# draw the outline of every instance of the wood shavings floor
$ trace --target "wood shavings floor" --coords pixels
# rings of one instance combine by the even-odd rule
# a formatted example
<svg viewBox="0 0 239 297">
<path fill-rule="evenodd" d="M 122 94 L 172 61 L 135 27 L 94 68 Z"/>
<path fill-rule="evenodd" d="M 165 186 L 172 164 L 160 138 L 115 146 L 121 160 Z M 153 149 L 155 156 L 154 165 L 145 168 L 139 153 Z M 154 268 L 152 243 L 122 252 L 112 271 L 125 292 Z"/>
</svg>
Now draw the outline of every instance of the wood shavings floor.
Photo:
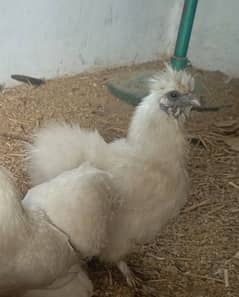
<svg viewBox="0 0 239 297">
<path fill-rule="evenodd" d="M 145 281 L 146 287 L 153 287 L 159 296 L 182 297 L 234 297 L 239 295 L 239 187 L 239 153 L 231 150 L 222 140 L 221 130 L 214 124 L 221 121 L 234 120 L 238 121 L 239 107 L 239 80 L 233 79 L 226 83 L 226 78 L 221 72 L 207 72 L 199 70 L 194 70 L 207 88 L 207 93 L 203 100 L 211 104 L 228 104 L 232 106 L 213 113 L 193 113 L 187 125 L 188 132 L 199 140 L 198 144 L 192 145 L 188 166 L 191 178 L 191 187 L 189 200 L 185 208 L 177 219 L 166 227 L 152 244 L 142 247 L 139 252 L 130 256 L 128 260 L 135 273 Z M 30 138 L 31 133 L 44 122 L 51 119 L 64 120 L 68 122 L 79 122 L 83 127 L 97 128 L 104 136 L 108 140 L 125 135 L 133 108 L 112 96 L 105 87 L 105 83 L 115 73 L 124 73 L 138 69 L 157 68 L 160 64 L 147 63 L 139 66 L 125 67 L 94 73 L 90 73 L 47 81 L 45 85 L 37 88 L 25 85 L 10 89 L 5 89 L 0 95 L 0 163 L 10 169 L 16 178 L 19 186 L 25 192 L 28 187 L 28 180 L 24 164 L 24 145 Z M 106 296 L 113 297 L 151 296 L 152 292 L 145 290 L 134 291 L 128 287 L 118 271 L 114 268 L 95 263 L 90 266 L 89 272 L 95 286 L 95 296 L 100 297 Z"/>
</svg>

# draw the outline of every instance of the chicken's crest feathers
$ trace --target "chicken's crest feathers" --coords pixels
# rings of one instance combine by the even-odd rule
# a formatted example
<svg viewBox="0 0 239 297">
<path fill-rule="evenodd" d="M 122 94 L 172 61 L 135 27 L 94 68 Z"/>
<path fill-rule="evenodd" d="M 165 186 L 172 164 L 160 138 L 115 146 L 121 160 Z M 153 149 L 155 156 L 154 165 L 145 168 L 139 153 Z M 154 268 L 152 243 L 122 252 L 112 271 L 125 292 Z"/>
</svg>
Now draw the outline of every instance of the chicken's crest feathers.
<svg viewBox="0 0 239 297">
<path fill-rule="evenodd" d="M 177 90 L 186 93 L 192 92 L 194 89 L 195 82 L 193 76 L 185 71 L 186 70 L 177 71 L 172 68 L 169 64 L 165 64 L 165 68 L 161 71 L 157 73 L 149 80 L 150 92 L 153 93 L 157 93 L 161 94 L 172 90 Z"/>
</svg>

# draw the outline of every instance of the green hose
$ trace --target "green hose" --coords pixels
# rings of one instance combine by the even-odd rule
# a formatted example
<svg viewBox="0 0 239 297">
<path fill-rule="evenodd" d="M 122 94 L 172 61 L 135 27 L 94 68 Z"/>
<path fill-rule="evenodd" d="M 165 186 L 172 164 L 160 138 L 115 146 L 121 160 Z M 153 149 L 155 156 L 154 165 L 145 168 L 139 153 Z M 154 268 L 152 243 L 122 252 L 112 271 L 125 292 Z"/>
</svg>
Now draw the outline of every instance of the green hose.
<svg viewBox="0 0 239 297">
<path fill-rule="evenodd" d="M 181 70 L 185 68 L 186 67 L 188 62 L 187 57 L 187 53 L 190 39 L 194 20 L 195 15 L 197 6 L 198 0 L 185 0 L 184 3 L 183 12 L 181 18 L 176 44 L 175 48 L 174 55 L 171 59 L 171 64 L 173 68 L 177 70 Z"/>
</svg>

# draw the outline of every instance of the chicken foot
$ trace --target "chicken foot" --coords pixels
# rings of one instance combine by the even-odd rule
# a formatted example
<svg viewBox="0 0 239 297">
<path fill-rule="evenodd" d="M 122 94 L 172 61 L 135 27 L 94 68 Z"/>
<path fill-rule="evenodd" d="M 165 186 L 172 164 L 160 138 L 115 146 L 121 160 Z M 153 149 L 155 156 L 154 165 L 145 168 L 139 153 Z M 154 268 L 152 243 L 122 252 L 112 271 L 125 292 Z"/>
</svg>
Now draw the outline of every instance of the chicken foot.
<svg viewBox="0 0 239 297">
<path fill-rule="evenodd" d="M 158 291 L 154 288 L 150 286 L 143 284 L 143 281 L 135 275 L 129 267 L 126 262 L 122 261 L 117 262 L 117 266 L 118 268 L 125 278 L 129 286 L 136 290 L 136 291 L 144 293 L 147 296 L 158 297 Z"/>
<path fill-rule="evenodd" d="M 129 267 L 125 261 L 119 261 L 117 264 L 117 266 L 118 268 L 125 278 L 129 286 L 133 288 L 136 288 L 138 284 L 142 282 L 132 271 Z"/>
</svg>

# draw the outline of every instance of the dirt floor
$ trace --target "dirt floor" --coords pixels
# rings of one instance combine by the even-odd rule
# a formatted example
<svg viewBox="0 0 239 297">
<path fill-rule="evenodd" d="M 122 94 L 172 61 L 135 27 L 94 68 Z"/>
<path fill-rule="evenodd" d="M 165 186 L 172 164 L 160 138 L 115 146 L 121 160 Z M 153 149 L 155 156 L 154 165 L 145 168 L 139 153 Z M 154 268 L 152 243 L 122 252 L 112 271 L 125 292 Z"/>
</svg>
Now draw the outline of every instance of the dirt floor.
<svg viewBox="0 0 239 297">
<path fill-rule="evenodd" d="M 157 296 L 168 297 L 208 297 L 232 297 L 239 296 L 239 147 L 238 143 L 239 127 L 239 80 L 233 79 L 228 81 L 226 76 L 219 72 L 207 72 L 199 70 L 193 70 L 206 87 L 206 91 L 202 99 L 205 104 L 224 105 L 231 105 L 216 112 L 193 112 L 187 124 L 187 130 L 192 140 L 188 169 L 191 177 L 191 188 L 188 203 L 176 220 L 167 226 L 152 244 L 140 248 L 139 252 L 128 257 L 129 264 L 135 272 L 144 282 L 145 288 L 154 287 Z M 21 189 L 25 192 L 28 187 L 28 179 L 24 163 L 24 145 L 29 140 L 33 130 L 49 119 L 65 120 L 69 122 L 77 122 L 86 127 L 97 128 L 108 141 L 125 135 L 133 108 L 112 96 L 108 91 L 105 85 L 106 81 L 116 74 L 153 67 L 158 68 L 160 64 L 149 64 L 127 67 L 47 81 L 45 85 L 38 87 L 24 85 L 11 89 L 4 89 L 0 95 L 0 162 L 13 172 Z M 89 273 L 95 285 L 95 296 L 122 297 L 145 296 L 149 297 L 154 294 L 140 288 L 136 291 L 128 287 L 121 275 L 115 268 L 101 265 L 100 263 L 89 266 Z"/>
</svg>

